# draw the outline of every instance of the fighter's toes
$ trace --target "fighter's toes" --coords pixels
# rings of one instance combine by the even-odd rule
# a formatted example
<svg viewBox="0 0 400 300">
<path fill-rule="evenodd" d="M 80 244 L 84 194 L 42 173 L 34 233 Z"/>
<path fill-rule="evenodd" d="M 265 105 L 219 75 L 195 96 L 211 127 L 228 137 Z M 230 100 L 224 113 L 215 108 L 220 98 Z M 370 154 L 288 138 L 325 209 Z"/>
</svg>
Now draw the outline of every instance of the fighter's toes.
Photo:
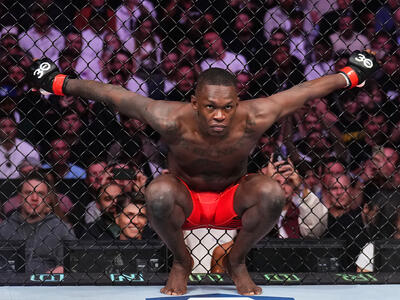
<svg viewBox="0 0 400 300">
<path fill-rule="evenodd" d="M 251 296 L 258 295 L 262 294 L 262 288 L 261 288 L 257 286 L 253 286 L 255 287 L 248 289 L 250 288 L 239 289 L 238 287 L 238 293 L 245 296 Z"/>
<path fill-rule="evenodd" d="M 160 292 L 167 295 L 172 295 L 177 296 L 186 294 L 186 289 L 177 288 L 173 288 L 165 287 L 161 289 Z"/>
</svg>

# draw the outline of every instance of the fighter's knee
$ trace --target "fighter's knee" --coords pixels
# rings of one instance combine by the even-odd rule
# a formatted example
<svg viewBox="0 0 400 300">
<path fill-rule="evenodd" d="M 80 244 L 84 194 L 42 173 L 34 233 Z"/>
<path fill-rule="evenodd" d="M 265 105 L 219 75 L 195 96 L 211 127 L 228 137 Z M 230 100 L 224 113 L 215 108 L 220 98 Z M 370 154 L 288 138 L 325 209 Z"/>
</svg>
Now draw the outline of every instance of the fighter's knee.
<svg viewBox="0 0 400 300">
<path fill-rule="evenodd" d="M 268 211 L 273 210 L 281 211 L 285 203 L 285 199 L 284 192 L 280 185 L 275 181 L 272 180 L 261 184 L 258 187 L 258 198 L 260 202 L 260 208 Z"/>
<path fill-rule="evenodd" d="M 151 183 L 146 189 L 145 195 L 147 208 L 148 213 L 152 216 L 157 218 L 160 217 L 165 217 L 171 214 L 174 207 L 174 186 L 167 181 L 163 180 L 159 180 Z"/>
</svg>

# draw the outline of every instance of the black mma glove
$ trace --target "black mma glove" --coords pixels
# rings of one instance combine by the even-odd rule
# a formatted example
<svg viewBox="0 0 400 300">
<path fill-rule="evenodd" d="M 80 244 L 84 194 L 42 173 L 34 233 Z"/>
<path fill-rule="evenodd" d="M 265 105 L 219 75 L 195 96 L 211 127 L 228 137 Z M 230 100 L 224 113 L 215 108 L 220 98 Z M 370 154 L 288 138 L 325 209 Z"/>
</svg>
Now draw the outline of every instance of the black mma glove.
<svg viewBox="0 0 400 300">
<path fill-rule="evenodd" d="M 378 69 L 379 65 L 374 55 L 369 53 L 365 51 L 360 51 L 356 50 L 358 51 L 353 52 L 350 57 L 348 62 L 348 66 L 347 66 L 342 69 L 338 72 L 343 75 L 347 82 L 347 88 L 361 87 L 364 86 L 366 79 L 373 73 Z"/>
<path fill-rule="evenodd" d="M 30 81 L 33 89 L 38 90 L 44 95 L 53 94 L 57 95 L 64 96 L 63 90 L 68 80 L 68 76 L 60 73 L 55 63 L 50 60 L 46 58 L 34 61 L 30 68 L 29 75 Z"/>
</svg>

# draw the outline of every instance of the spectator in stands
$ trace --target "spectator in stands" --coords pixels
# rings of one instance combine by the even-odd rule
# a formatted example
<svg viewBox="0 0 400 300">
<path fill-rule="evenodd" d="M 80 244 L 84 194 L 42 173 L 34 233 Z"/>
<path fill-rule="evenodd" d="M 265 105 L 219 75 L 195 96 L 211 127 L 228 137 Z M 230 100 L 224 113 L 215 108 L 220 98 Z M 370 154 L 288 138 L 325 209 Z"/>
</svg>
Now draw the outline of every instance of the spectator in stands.
<svg viewBox="0 0 400 300">
<path fill-rule="evenodd" d="M 112 144 L 108 150 L 108 156 L 107 160 L 110 164 L 116 161 L 127 163 L 143 170 L 144 174 L 151 180 L 159 175 L 164 167 L 165 163 L 162 152 L 164 147 L 161 141 L 154 138 L 149 132 L 147 127 L 141 121 L 121 115 L 121 123 L 123 127 L 119 135 L 116 136 L 116 141 Z"/>
<path fill-rule="evenodd" d="M 0 110 L 4 113 L 8 115 L 12 115 L 18 124 L 21 120 L 21 116 L 20 112 L 17 108 L 16 97 L 17 99 L 17 93 L 16 88 L 11 85 L 2 85 L 4 86 L 0 86 Z"/>
<path fill-rule="evenodd" d="M 179 101 L 190 102 L 192 95 L 194 95 L 195 86 L 196 78 L 196 74 L 193 68 L 190 64 L 182 63 L 177 67 L 176 74 L 177 82 L 175 86 L 167 95 L 166 99 L 168 100 Z"/>
<path fill-rule="evenodd" d="M 47 156 L 47 162 L 41 166 L 45 169 L 49 169 L 54 174 L 56 178 L 61 179 L 85 179 L 86 174 L 84 170 L 78 166 L 74 164 L 69 161 L 71 154 L 71 150 L 69 145 L 63 138 L 57 138 L 50 141 L 51 148 Z"/>
<path fill-rule="evenodd" d="M 92 2 L 97 2 L 97 4 L 103 3 L 103 4 L 93 7 L 89 6 L 84 8 L 81 12 L 83 17 L 77 17 L 75 20 L 75 25 L 77 29 L 82 30 L 82 39 L 83 43 L 81 57 L 77 66 L 77 72 L 82 79 L 87 79 L 91 80 L 98 79 L 98 74 L 101 73 L 101 67 L 102 65 L 100 61 L 105 37 L 108 32 L 115 32 L 115 19 L 109 15 L 114 13 L 104 5 L 104 1 L 105 0 L 92 0 Z M 84 21 L 88 24 L 80 25 L 81 20 L 85 20 L 85 17 L 88 18 Z M 107 26 L 112 26 L 111 29 Z"/>
<path fill-rule="evenodd" d="M 350 170 L 357 173 L 362 166 L 364 162 L 368 160 L 377 149 L 392 144 L 389 138 L 391 130 L 391 125 L 385 113 L 381 111 L 374 111 L 363 115 L 361 122 L 363 127 L 361 138 L 353 141 L 347 145 L 350 155 Z"/>
<path fill-rule="evenodd" d="M 327 209 L 320 201 L 318 197 L 308 189 L 304 187 L 301 177 L 295 169 L 290 160 L 282 160 L 273 162 L 271 159 L 267 166 L 261 170 L 263 173 L 269 176 L 278 182 L 284 191 L 286 202 L 276 227 L 275 233 L 270 233 L 280 238 L 291 238 L 320 237 L 325 231 L 327 227 Z"/>
<path fill-rule="evenodd" d="M 190 0 L 173 0 L 168 2 L 164 10 L 159 12 L 164 15 L 161 18 L 164 32 L 168 33 L 164 38 L 163 42 L 168 52 L 174 49 L 179 42 L 184 38 L 189 38 L 194 44 L 201 40 L 201 35 L 212 27 L 215 18 L 213 9 L 209 9 L 207 2 L 201 2 Z"/>
<path fill-rule="evenodd" d="M 116 74 L 120 72 L 125 72 L 128 76 L 128 80 L 124 86 L 129 90 L 135 92 L 144 96 L 147 96 L 149 92 L 147 84 L 145 80 L 138 76 L 137 71 L 137 63 L 134 57 L 127 51 L 123 49 L 121 49 L 114 53 L 110 60 L 108 64 L 106 64 L 106 69 L 112 74 Z M 108 82 L 111 78 L 107 78 Z"/>
<path fill-rule="evenodd" d="M 19 193 L 23 199 L 22 207 L 0 224 L 0 238 L 4 240 L 25 240 L 25 256 L 26 260 L 25 271 L 29 273 L 43 273 L 47 272 L 56 273 L 63 273 L 63 241 L 74 240 L 76 235 L 69 229 L 67 225 L 51 212 L 49 196 L 51 192 L 51 187 L 46 177 L 39 173 L 34 172 L 24 179 L 19 189 Z"/>
<path fill-rule="evenodd" d="M 224 41 L 232 52 L 240 54 L 245 58 L 249 65 L 248 67 L 251 73 L 255 74 L 260 70 L 265 59 L 268 56 L 266 46 L 265 48 L 266 41 L 263 35 L 256 31 L 254 14 L 248 10 L 240 10 L 235 18 L 231 30 L 224 30 L 223 35 Z"/>
<path fill-rule="evenodd" d="M 60 193 L 56 193 L 54 181 L 55 181 L 54 176 L 53 176 L 45 170 L 40 168 L 40 162 L 30 158 L 22 161 L 18 168 L 18 169 L 22 179 L 30 175 L 31 173 L 40 172 L 46 177 L 50 184 L 53 192 L 49 196 L 49 204 L 54 213 L 64 221 L 70 224 L 71 223 L 67 216 L 71 210 L 73 206 L 71 199 L 67 195 Z M 6 215 L 12 214 L 15 210 L 19 209 L 22 204 L 24 200 L 20 193 L 18 193 L 9 199 L 3 204 L 2 208 L 2 212 Z"/>
<path fill-rule="evenodd" d="M 105 31 L 109 31 L 114 32 L 116 31 L 116 18 L 114 13 L 112 9 L 108 7 L 105 0 L 90 0 L 88 4 L 82 9 L 77 13 L 73 21 L 74 22 L 74 26 L 77 30 L 82 32 L 91 27 L 93 27 L 92 21 L 94 17 L 101 15 L 103 19 L 102 21 Z M 89 42 L 89 40 L 86 41 Z"/>
<path fill-rule="evenodd" d="M 120 127 L 117 122 L 115 114 L 109 111 L 106 106 L 99 105 L 94 107 L 89 112 L 94 114 L 97 118 L 91 120 L 92 122 L 86 127 L 84 115 L 79 114 L 77 111 L 69 109 L 61 112 L 61 117 L 53 122 L 56 123 L 55 128 L 50 128 L 45 140 L 52 140 L 55 138 L 62 138 L 69 146 L 71 150 L 70 162 L 84 169 L 97 157 L 105 158 L 106 150 L 113 141 L 113 135 Z M 44 157 L 49 146 L 48 142 L 44 142 L 42 148 Z"/>
<path fill-rule="evenodd" d="M 179 63 L 186 62 L 193 66 L 195 72 L 197 77 L 201 72 L 201 70 L 199 64 L 200 58 L 198 55 L 198 50 L 195 45 L 189 38 L 185 37 L 178 43 L 176 49 L 179 59 Z"/>
<path fill-rule="evenodd" d="M 267 130 L 259 140 L 257 145 L 252 152 L 249 159 L 248 169 L 248 173 L 256 173 L 260 172 L 262 168 L 266 166 L 274 153 L 280 153 L 285 159 L 287 156 L 287 150 L 285 146 L 279 141 L 280 131 L 277 126 L 273 126 Z"/>
<path fill-rule="evenodd" d="M 288 35 L 289 37 L 290 52 L 292 56 L 296 57 L 303 65 L 307 65 L 309 61 L 309 56 L 311 48 L 311 41 L 315 39 L 316 33 L 308 33 L 304 31 L 304 22 L 308 19 L 302 10 L 296 10 L 290 13 L 289 18 L 291 25 L 291 29 Z"/>
<path fill-rule="evenodd" d="M 2 33 L 0 39 L 0 54 L 3 55 L 11 54 L 15 54 L 19 52 L 20 48 L 18 44 L 18 31 L 15 27 L 14 29 L 10 28 L 10 31 L 4 31 L 4 33 L 2 29 Z"/>
<path fill-rule="evenodd" d="M 73 110 L 67 110 L 63 111 L 60 119 L 56 121 L 56 129 L 57 133 L 54 135 L 57 137 L 61 137 L 67 143 L 70 148 L 71 156 L 69 159 L 73 164 L 78 164 L 82 165 L 82 160 L 86 159 L 84 157 L 88 143 L 86 146 L 82 141 L 82 137 L 81 132 L 85 129 L 84 125 L 83 120 L 77 112 Z M 52 135 L 49 140 L 53 139 Z M 43 150 L 47 150 L 45 146 Z M 46 155 L 44 152 L 44 156 Z"/>
<path fill-rule="evenodd" d="M 185 23 L 187 19 L 187 12 L 195 5 L 193 0 L 171 0 L 166 2 L 165 8 L 160 13 L 159 20 L 163 20 L 163 27 L 166 33 L 168 32 L 163 43 L 168 52 L 173 51 L 179 41 L 186 36 L 186 31 L 182 28 Z"/>
<path fill-rule="evenodd" d="M 80 194 L 77 190 L 78 195 L 72 195 L 76 197 L 74 205 L 72 212 L 69 216 L 74 229 L 75 233 L 79 238 L 86 233 L 86 224 L 94 221 L 89 214 L 86 214 L 86 210 L 90 211 L 92 215 L 97 217 L 100 213 L 97 207 L 96 201 L 101 187 L 104 181 L 104 177 L 106 176 L 106 162 L 98 158 L 97 160 L 93 160 L 88 166 L 86 170 L 86 177 L 83 181 L 85 185 Z M 71 193 L 76 193 L 73 189 Z"/>
<path fill-rule="evenodd" d="M 371 50 L 375 52 L 376 54 L 377 59 L 381 60 L 387 55 L 391 53 L 395 50 L 396 46 L 395 42 L 394 42 L 392 37 L 389 33 L 381 31 L 381 32 L 374 33 L 373 37 L 371 40 Z M 399 14 L 399 22 L 400 20 L 400 12 Z"/>
<path fill-rule="evenodd" d="M 339 264 L 344 271 L 355 272 L 356 268 L 355 262 L 362 249 L 369 239 L 367 232 L 365 231 L 360 207 L 354 210 L 351 209 L 351 204 L 355 197 L 354 193 L 351 187 L 351 178 L 347 175 L 342 175 L 337 178 L 331 176 L 327 186 L 323 186 L 322 200 L 328 211 L 328 228 L 324 235 L 325 238 L 331 238 L 340 239 L 345 242 L 345 248 L 343 253 L 339 259 Z"/>
<path fill-rule="evenodd" d="M 244 70 L 248 71 L 248 65 L 246 59 L 243 55 L 237 54 L 229 51 L 225 48 L 224 43 L 222 39 L 218 33 L 214 31 L 209 31 L 203 35 L 203 45 L 207 52 L 208 58 L 204 59 L 200 64 L 201 71 L 203 71 L 212 67 L 216 67 L 226 69 L 234 73 Z"/>
<path fill-rule="evenodd" d="M 180 23 L 182 23 L 181 29 L 183 29 L 186 37 L 192 41 L 196 43 L 196 42 L 201 40 L 203 34 L 212 28 L 214 28 L 214 24 L 216 16 L 215 12 L 213 10 L 209 10 L 205 7 L 201 8 L 195 5 L 201 6 L 194 1 L 194 5 L 188 10 L 184 17 L 185 21 Z"/>
<path fill-rule="evenodd" d="M 400 193 L 398 190 L 400 179 L 398 172 L 399 154 L 394 148 L 387 147 L 384 147 L 374 152 L 370 160 L 365 163 L 358 177 L 359 180 L 362 184 L 362 190 L 364 198 L 364 207 L 370 208 L 376 206 L 378 210 L 377 216 L 372 224 L 370 224 L 370 232 L 374 239 L 400 238 Z"/>
<path fill-rule="evenodd" d="M 30 9 L 30 12 L 34 20 L 33 26 L 26 32 L 21 33 L 18 38 L 20 47 L 25 51 L 30 53 L 35 58 L 46 57 L 54 61 L 57 61 L 60 52 L 63 48 L 65 44 L 65 40 L 61 32 L 53 26 L 46 9 L 39 4 L 33 4 Z"/>
<path fill-rule="evenodd" d="M 279 27 L 276 27 L 272 32 L 269 40 L 268 41 L 268 46 L 267 44 L 268 50 L 271 56 L 272 54 L 276 48 L 277 48 L 284 44 L 287 44 L 289 41 L 288 33 L 286 31 Z"/>
<path fill-rule="evenodd" d="M 75 78 L 77 78 L 76 71 L 75 71 L 78 64 L 79 60 L 80 53 L 74 49 L 70 48 L 63 49 L 60 53 L 59 61 L 58 61 L 60 69 L 61 70 L 66 74 Z"/>
<path fill-rule="evenodd" d="M 111 32 L 107 32 L 104 37 L 103 44 L 103 48 L 101 54 L 100 61 L 99 59 L 100 68 L 101 72 L 98 75 L 98 79 L 103 82 L 109 82 L 109 78 L 107 81 L 107 76 L 108 70 L 106 66 L 110 61 L 115 53 L 124 48 L 122 47 L 124 46 L 122 42 L 119 38 L 117 34 Z"/>
<path fill-rule="evenodd" d="M 173 89 L 177 82 L 176 73 L 177 66 L 181 56 L 185 56 L 184 52 L 177 52 L 173 51 L 163 55 L 160 67 L 160 71 L 159 74 L 155 74 L 151 77 L 147 83 L 149 87 L 150 96 L 152 99 L 161 100 L 166 99 L 167 94 Z M 192 51 L 186 48 L 181 51 Z M 183 41 L 177 46 L 179 47 Z"/>
<path fill-rule="evenodd" d="M 150 15 L 153 19 L 157 19 L 157 13 L 154 6 L 152 2 L 148 0 L 124 0 L 121 5 L 117 8 L 115 12 L 117 33 L 120 39 L 123 43 L 125 48 L 127 48 L 132 54 L 135 48 L 135 43 L 133 39 L 133 35 L 138 26 L 138 19 L 143 16 L 149 17 Z"/>
<path fill-rule="evenodd" d="M 17 168 L 21 178 L 23 178 L 29 175 L 30 173 L 39 171 L 41 166 L 41 165 L 40 161 L 36 160 L 35 158 L 29 157 L 24 159 L 23 159 Z M 2 208 L 1 209 L 4 214 L 7 215 L 11 212 L 20 207 L 23 201 L 23 199 L 20 194 L 16 194 L 18 195 L 12 197 L 2 204 Z"/>
<path fill-rule="evenodd" d="M 314 41 L 313 46 L 312 58 L 312 62 L 305 67 L 305 75 L 307 80 L 312 80 L 320 77 L 324 75 L 330 74 L 334 72 L 333 48 L 332 44 L 329 39 L 326 39 L 321 36 L 317 36 Z"/>
<path fill-rule="evenodd" d="M 52 119 L 56 119 L 66 111 L 68 110 L 77 112 L 81 119 L 87 121 L 89 117 L 89 105 L 88 101 L 79 97 L 69 96 L 50 96 L 49 98 L 51 106 L 52 106 L 54 111 L 50 111 L 46 112 L 46 116 L 53 114 L 55 114 L 51 116 Z"/>
<path fill-rule="evenodd" d="M 378 80 L 381 84 L 383 89 L 390 99 L 393 99 L 400 95 L 399 93 L 400 67 L 400 56 L 396 53 L 389 53 L 382 59 L 383 63 L 382 66 L 383 76 Z"/>
<path fill-rule="evenodd" d="M 334 33 L 332 33 L 329 37 L 333 46 L 334 52 L 346 51 L 351 53 L 357 50 L 362 50 L 370 48 L 370 42 L 366 36 L 355 31 L 354 26 L 355 19 L 354 15 L 350 13 L 345 13 L 347 14 L 340 15 L 338 22 L 338 30 Z"/>
<path fill-rule="evenodd" d="M 331 7 L 333 9 L 324 14 L 318 23 L 319 31 L 321 35 L 327 38 L 332 34 L 338 30 L 339 26 L 339 18 L 343 15 L 348 14 L 352 12 L 356 13 L 358 12 L 362 12 L 366 11 L 365 5 L 363 3 L 364 1 L 339 0 L 338 0 Z"/>
<path fill-rule="evenodd" d="M 289 33 L 293 29 L 290 20 L 290 14 L 297 10 L 297 6 L 296 1 L 292 0 L 279 0 L 277 5 L 267 10 L 267 11 L 264 17 L 264 34 L 266 39 L 269 39 L 274 29 L 280 27 L 285 31 Z M 311 33 L 313 29 L 313 24 L 310 18 L 305 18 L 304 22 L 303 29 L 305 33 Z"/>
<path fill-rule="evenodd" d="M 10 179 L 19 178 L 17 167 L 24 159 L 29 157 L 34 159 L 39 160 L 39 154 L 32 145 L 16 137 L 17 133 L 17 125 L 15 120 L 13 116 L 2 113 L 0 113 L 0 179 Z"/>
<path fill-rule="evenodd" d="M 151 235 L 147 234 L 151 231 L 147 228 L 148 221 L 146 213 L 145 201 L 143 196 L 139 193 L 140 194 L 130 195 L 125 194 L 118 196 L 116 206 L 115 219 L 115 223 L 119 226 L 120 230 L 119 237 L 115 237 L 121 240 L 145 240 L 151 238 Z"/>
<path fill-rule="evenodd" d="M 135 49 L 133 54 L 134 58 L 137 64 L 137 71 L 140 76 L 144 79 L 155 71 L 161 62 L 162 47 L 161 38 L 157 32 L 158 26 L 158 22 L 154 19 L 148 16 L 141 16 L 138 20 L 137 24 L 138 28 L 134 33 Z"/>
<path fill-rule="evenodd" d="M 330 157 L 332 156 L 342 160 L 347 161 L 348 157 L 347 149 L 340 143 L 336 142 L 342 135 L 339 129 L 335 125 L 337 122 L 337 118 L 328 108 L 326 100 L 322 98 L 318 98 L 312 100 L 307 103 L 308 111 L 306 110 L 304 119 L 299 118 L 299 124 L 298 126 L 301 139 L 296 138 L 299 150 L 302 154 L 299 156 L 310 158 L 311 161 L 318 164 L 318 160 L 324 157 Z"/>
<path fill-rule="evenodd" d="M 147 181 L 147 178 L 140 169 L 140 168 L 136 166 L 129 163 L 112 163 L 107 167 L 105 175 L 103 179 L 103 184 L 112 182 L 118 184 L 122 189 L 124 193 L 130 194 L 139 192 L 144 193 L 145 189 L 145 185 Z"/>
<path fill-rule="evenodd" d="M 261 95 L 268 96 L 293 86 L 305 80 L 304 73 L 304 68 L 298 59 L 290 55 L 290 46 L 287 44 L 283 44 L 274 50 L 271 61 L 266 66 L 262 76 L 257 79 L 257 86 L 261 86 Z"/>
<path fill-rule="evenodd" d="M 240 71 L 235 74 L 236 76 L 236 84 L 238 93 L 238 97 L 242 100 L 247 100 L 256 98 L 255 97 L 255 92 L 256 94 L 255 88 L 253 84 L 253 75 L 245 71 Z"/>
<path fill-rule="evenodd" d="M 87 239 L 106 240 L 113 239 L 119 235 L 120 229 L 115 223 L 116 204 L 119 195 L 122 195 L 123 192 L 119 184 L 112 182 L 102 186 L 99 191 L 99 194 L 96 202 L 93 206 L 89 204 L 86 211 L 85 220 L 90 221 L 87 225 L 88 231 L 83 237 Z"/>
<path fill-rule="evenodd" d="M 385 113 L 389 117 L 395 116 L 395 112 L 397 109 L 391 100 L 389 102 L 385 93 L 382 89 L 380 85 L 374 80 L 369 80 L 368 83 L 369 85 L 359 89 L 357 94 L 356 99 L 360 106 L 361 110 L 369 112 L 374 112 L 379 110 Z"/>
<path fill-rule="evenodd" d="M 78 72 L 77 74 L 78 66 L 83 67 L 80 66 L 87 64 L 86 59 L 82 55 L 83 42 L 82 38 L 82 34 L 76 30 L 70 30 L 65 36 L 65 47 L 60 53 L 59 59 L 58 63 L 61 70 L 67 74 L 76 78 L 78 77 Z"/>
<path fill-rule="evenodd" d="M 363 128 L 361 119 L 363 115 L 361 110 L 360 103 L 356 99 L 356 90 L 349 90 L 342 94 L 339 98 L 335 103 L 338 107 L 336 110 L 339 116 L 338 121 L 335 125 L 342 134 L 340 139 L 346 146 L 356 140 L 359 140 L 363 138 L 362 131 Z"/>
<path fill-rule="evenodd" d="M 96 199 L 104 179 L 106 168 L 107 165 L 105 161 L 98 160 L 91 163 L 88 167 L 86 171 L 86 175 L 85 182 L 86 185 L 88 190 L 85 196 L 86 196 L 87 201 L 86 199 L 87 204 L 92 201 L 95 201 Z"/>
<path fill-rule="evenodd" d="M 399 2 L 396 0 L 388 0 L 382 3 L 382 4 L 376 12 L 375 16 L 376 24 L 376 32 L 383 31 L 381 30 L 391 33 L 395 32 L 396 25 L 396 13 L 398 14 L 400 6 Z"/>
<path fill-rule="evenodd" d="M 325 186 L 329 186 L 329 183 L 331 179 L 331 177 L 336 178 L 340 177 L 342 175 L 347 174 L 347 170 L 345 167 L 345 163 L 335 158 L 327 158 L 329 159 L 324 159 L 321 163 L 321 167 L 320 176 L 322 184 L 325 184 Z"/>
<path fill-rule="evenodd" d="M 78 52 L 79 53 L 81 53 L 83 47 L 83 43 L 82 36 L 81 32 L 75 29 L 71 30 L 65 35 L 65 49 L 72 49 Z"/>
<path fill-rule="evenodd" d="M 318 171 L 311 167 L 310 164 L 302 164 L 303 177 L 303 181 L 304 187 L 310 191 L 314 194 L 320 199 L 321 199 L 321 194 L 322 186 Z"/>
</svg>

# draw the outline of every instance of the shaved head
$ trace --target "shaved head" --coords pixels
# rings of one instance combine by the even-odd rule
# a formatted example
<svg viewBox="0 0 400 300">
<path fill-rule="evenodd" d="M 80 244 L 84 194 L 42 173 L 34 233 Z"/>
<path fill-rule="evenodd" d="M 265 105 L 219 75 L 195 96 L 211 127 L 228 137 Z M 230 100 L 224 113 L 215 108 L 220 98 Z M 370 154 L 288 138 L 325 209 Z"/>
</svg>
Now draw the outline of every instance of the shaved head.
<svg viewBox="0 0 400 300">
<path fill-rule="evenodd" d="M 236 79 L 234 75 L 228 71 L 220 68 L 210 68 L 200 74 L 199 77 L 196 89 L 196 94 L 206 85 L 232 86 L 236 88 Z"/>
</svg>

